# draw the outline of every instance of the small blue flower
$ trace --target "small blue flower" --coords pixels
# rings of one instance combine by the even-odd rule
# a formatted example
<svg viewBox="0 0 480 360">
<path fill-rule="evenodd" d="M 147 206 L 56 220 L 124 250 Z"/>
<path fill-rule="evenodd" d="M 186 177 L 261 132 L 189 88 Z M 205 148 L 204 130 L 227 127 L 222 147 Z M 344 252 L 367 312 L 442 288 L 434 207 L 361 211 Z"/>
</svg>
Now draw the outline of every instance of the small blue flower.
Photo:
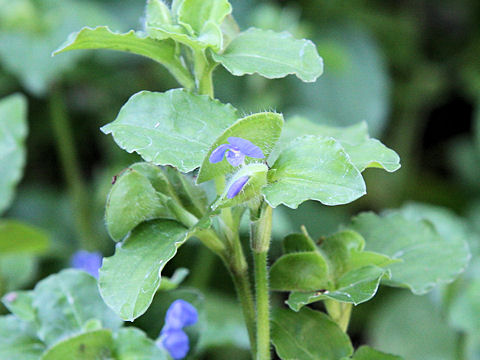
<svg viewBox="0 0 480 360">
<path fill-rule="evenodd" d="M 171 304 L 166 314 L 164 327 L 162 328 L 159 341 L 157 341 L 157 345 L 161 346 L 168 351 L 171 357 L 176 360 L 179 359 L 183 359 L 187 354 L 189 350 L 189 340 L 187 334 L 183 331 L 183 327 L 194 325 L 198 320 L 198 313 L 194 306 L 182 299 L 178 299 Z"/>
<path fill-rule="evenodd" d="M 100 252 L 89 252 L 84 250 L 80 250 L 73 254 L 70 262 L 72 267 L 78 269 L 83 270 L 95 277 L 98 278 L 99 274 L 99 269 L 102 265 L 102 256 Z"/>
<path fill-rule="evenodd" d="M 227 198 L 230 199 L 234 198 L 243 188 L 248 181 L 249 180 L 249 176 L 242 176 L 234 182 L 232 183 L 227 192 Z"/>
<path fill-rule="evenodd" d="M 179 329 L 171 329 L 164 332 L 162 330 L 161 344 L 163 348 L 167 350 L 171 357 L 176 360 L 178 359 L 182 359 L 188 354 L 189 350 L 189 339 L 187 335 L 183 330 Z"/>
<path fill-rule="evenodd" d="M 209 161 L 212 163 L 217 163 L 223 160 L 224 157 L 226 157 L 228 162 L 233 166 L 236 167 L 244 163 L 245 159 L 245 156 L 261 159 L 265 157 L 261 149 L 249 141 L 238 137 L 229 137 L 228 140 L 229 144 L 223 144 L 217 147 L 211 154 Z"/>
<path fill-rule="evenodd" d="M 167 311 L 165 318 L 165 324 L 164 329 L 181 329 L 186 326 L 190 326 L 195 324 L 198 320 L 198 313 L 194 306 L 182 299 L 178 299 L 172 303 Z"/>
</svg>

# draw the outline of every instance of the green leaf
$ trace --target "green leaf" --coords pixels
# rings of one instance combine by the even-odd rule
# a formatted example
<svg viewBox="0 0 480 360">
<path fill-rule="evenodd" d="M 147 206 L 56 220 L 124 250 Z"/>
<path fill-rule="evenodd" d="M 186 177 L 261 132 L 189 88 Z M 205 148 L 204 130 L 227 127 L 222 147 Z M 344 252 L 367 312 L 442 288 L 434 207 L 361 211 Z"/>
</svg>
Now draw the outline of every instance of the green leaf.
<svg viewBox="0 0 480 360">
<path fill-rule="evenodd" d="M 22 253 L 31 254 L 40 254 L 45 253 L 48 249 L 50 244 L 48 234 L 43 230 L 34 226 L 14 220 L 6 220 L 0 220 L 0 254 L 4 255 L 9 253 L 14 254 Z"/>
<path fill-rule="evenodd" d="M 67 51 L 81 49 L 108 49 L 129 52 L 149 58 L 165 66 L 180 83 L 188 89 L 194 88 L 193 80 L 189 72 L 182 64 L 177 56 L 175 42 L 171 40 L 157 40 L 146 37 L 132 30 L 127 33 L 122 34 L 113 32 L 106 26 L 100 26 L 95 28 L 85 27 L 78 32 L 70 35 L 69 38 L 61 47 L 54 51 L 53 56 Z"/>
<path fill-rule="evenodd" d="M 303 117 L 297 116 L 286 122 L 281 141 L 285 144 L 296 137 L 307 134 L 328 137 L 332 137 L 341 143 L 346 152 L 349 156 L 351 161 L 361 173 L 367 168 L 381 168 L 389 172 L 394 172 L 400 168 L 400 158 L 396 152 L 388 148 L 379 141 L 369 137 L 367 123 L 362 122 L 346 127 L 336 127 L 318 124 L 310 121 Z"/>
<path fill-rule="evenodd" d="M 144 332 L 134 327 L 127 327 L 119 330 L 114 336 L 114 342 L 116 358 L 118 360 L 166 360 L 169 358 L 164 350 L 156 345 L 152 340 L 148 338 Z"/>
<path fill-rule="evenodd" d="M 143 91 L 132 96 L 122 108 L 115 121 L 102 127 L 102 131 L 107 134 L 112 133 L 115 140 L 119 146 L 128 152 L 138 152 L 146 161 L 161 165 L 171 165 L 183 172 L 189 172 L 200 166 L 204 157 L 215 139 L 229 126 L 237 119 L 236 111 L 232 106 L 223 104 L 206 96 L 195 95 L 179 89 L 175 89 L 162 93 Z"/>
<path fill-rule="evenodd" d="M 36 316 L 35 310 L 33 306 L 33 291 L 15 291 L 7 294 L 2 298 L 2 302 L 7 308 L 12 313 L 21 320 L 33 322 L 35 320 Z"/>
<path fill-rule="evenodd" d="M 7 291 L 9 291 L 21 288 L 31 283 L 37 275 L 38 269 L 38 259 L 33 255 L 26 253 L 20 253 L 16 254 L 12 253 L 0 256 L 0 273 L 2 277 L 2 287 Z"/>
<path fill-rule="evenodd" d="M 183 0 L 178 10 L 178 20 L 180 24 L 188 25 L 198 34 L 202 33 L 206 24 L 210 22 L 218 26 L 222 23 L 225 17 L 231 13 L 232 8 L 228 0 Z"/>
<path fill-rule="evenodd" d="M 231 178 L 224 191 L 219 197 L 216 202 L 212 205 L 212 209 L 214 209 L 234 206 L 245 202 L 255 197 L 260 195 L 262 187 L 266 184 L 268 167 L 264 164 L 258 163 L 251 163 L 240 168 Z M 244 176 L 248 176 L 249 178 L 240 193 L 231 199 L 230 200 L 227 196 L 228 191 L 233 184 Z"/>
<path fill-rule="evenodd" d="M 357 349 L 357 350 L 352 358 L 352 360 L 402 360 L 402 357 L 385 353 L 379 351 L 367 346 L 361 346 L 361 347 Z"/>
<path fill-rule="evenodd" d="M 271 335 L 273 344 L 279 357 L 283 360 L 294 360 L 298 359 L 307 360 L 337 360 L 350 355 L 353 353 L 353 348 L 348 337 L 326 314 L 306 308 L 299 312 L 295 312 L 284 309 L 275 309 L 271 321 L 272 326 Z"/>
<path fill-rule="evenodd" d="M 295 291 L 290 294 L 287 303 L 292 310 L 298 311 L 305 305 L 318 301 L 330 299 L 342 302 L 349 303 L 356 305 L 370 300 L 376 293 L 381 279 L 386 274 L 386 270 L 376 266 L 367 266 L 350 271 L 339 278 L 333 290 L 319 291 L 307 292 L 309 293 Z"/>
<path fill-rule="evenodd" d="M 281 78 L 293 73 L 299 78 L 307 82 L 313 82 L 323 73 L 323 62 L 317 51 L 315 46 L 310 40 L 299 40 L 295 39 L 287 32 L 278 33 L 268 30 L 263 30 L 251 28 L 246 31 L 241 33 L 233 40 L 222 54 L 212 54 L 215 61 L 219 62 L 232 74 L 238 76 L 249 74 L 257 73 L 267 78 Z"/>
<path fill-rule="evenodd" d="M 429 296 L 415 296 L 408 292 L 397 290 L 385 297 L 375 308 L 375 316 L 370 316 L 367 323 L 367 337 L 371 345 L 376 349 L 390 353 L 398 354 L 406 359 L 437 360 L 451 360 L 458 359 L 457 346 L 458 334 L 447 323 L 443 315 L 436 305 L 431 300 Z"/>
<path fill-rule="evenodd" d="M 366 249 L 389 256 L 393 259 L 399 259 L 403 261 L 388 265 L 387 269 L 391 270 L 391 279 L 384 282 L 389 285 L 409 288 L 416 295 L 424 294 L 439 284 L 452 282 L 465 269 L 470 256 L 466 242 L 447 241 L 437 233 L 430 223 L 423 221 L 408 220 L 399 213 L 393 213 L 381 217 L 371 213 L 363 213 L 352 220 L 351 228 L 360 233 L 366 239 Z"/>
<path fill-rule="evenodd" d="M 273 207 L 283 204 L 291 208 L 297 208 L 299 204 L 310 199 L 319 201 L 326 205 L 337 205 L 349 203 L 364 195 L 366 191 L 365 183 L 360 173 L 352 163 L 340 144 L 334 139 L 315 136 L 304 136 L 294 140 L 280 155 L 273 165 L 269 175 L 269 184 L 262 190 L 267 202 Z"/>
<path fill-rule="evenodd" d="M 38 360 L 45 349 L 45 345 L 36 337 L 34 326 L 30 323 L 22 321 L 11 315 L 0 317 L 0 358 L 3 360 Z"/>
<path fill-rule="evenodd" d="M 282 291 L 290 291 L 294 290 L 301 291 L 313 291 L 327 288 L 329 286 L 328 275 L 328 268 L 327 263 L 323 256 L 316 252 L 303 252 L 301 253 L 292 253 L 282 256 L 274 263 L 270 270 L 270 281 L 272 289 Z"/>
<path fill-rule="evenodd" d="M 172 218 L 171 214 L 163 200 L 151 183 L 150 180 L 139 172 L 129 168 L 117 180 L 110 192 L 107 200 L 105 220 L 107 229 L 113 240 L 118 241 L 122 240 L 133 228 L 144 221 L 159 218 Z"/>
<path fill-rule="evenodd" d="M 110 330 L 97 330 L 78 335 L 59 342 L 49 349 L 41 358 L 41 360 L 66 360 L 95 359 L 108 359 L 112 357 L 112 352 L 113 342 L 112 335 Z"/>
<path fill-rule="evenodd" d="M 283 124 L 283 115 L 269 112 L 264 112 L 248 116 L 241 119 L 236 122 L 222 133 L 210 146 L 208 153 L 206 153 L 198 176 L 197 183 L 201 183 L 215 178 L 216 177 L 228 174 L 234 172 L 235 168 L 225 159 L 218 163 L 212 164 L 209 160 L 211 153 L 222 144 L 228 144 L 228 137 L 237 137 L 248 140 L 260 148 L 265 156 L 265 160 L 268 158 L 280 136 Z M 258 159 L 246 157 L 246 163 L 258 162 Z"/>
<path fill-rule="evenodd" d="M 102 268 L 100 269 L 99 286 L 101 294 L 106 304 L 125 320 L 132 321 L 145 312 L 150 305 L 154 296 L 160 285 L 161 279 L 161 271 L 168 261 L 175 256 L 177 249 L 187 238 L 187 229 L 174 221 L 164 220 L 156 220 L 144 223 L 134 229 L 123 243 L 119 244 L 116 248 L 115 254 L 111 257 L 104 259 Z"/>
<path fill-rule="evenodd" d="M 37 284 L 34 290 L 34 298 L 33 305 L 36 310 L 39 328 L 38 335 L 47 345 L 51 345 L 69 337 L 82 333 L 85 325 L 93 319 L 99 320 L 104 328 L 115 329 L 119 328 L 122 322 L 103 302 L 98 292 L 96 279 L 82 271 L 68 269 L 48 277 Z"/>
<path fill-rule="evenodd" d="M 14 193 L 14 189 L 22 175 L 26 154 L 24 142 L 27 134 L 27 103 L 25 97 L 19 94 L 15 94 L 0 100 L 0 169 L 2 169 L 2 176 L 0 176 L 0 214 L 9 206 L 13 198 Z"/>
<path fill-rule="evenodd" d="M 449 310 L 449 321 L 455 328 L 470 334 L 480 334 L 480 319 L 478 315 L 480 312 L 480 300 L 478 294 L 480 294 L 480 278 L 472 279 L 461 292 L 457 294 L 452 303 Z"/>
<path fill-rule="evenodd" d="M 308 252 L 317 251 L 317 247 L 313 240 L 309 237 L 304 234 L 300 233 L 291 234 L 286 236 L 283 241 L 282 246 L 283 244 L 283 252 L 287 254 L 288 253 L 303 252 Z"/>
</svg>

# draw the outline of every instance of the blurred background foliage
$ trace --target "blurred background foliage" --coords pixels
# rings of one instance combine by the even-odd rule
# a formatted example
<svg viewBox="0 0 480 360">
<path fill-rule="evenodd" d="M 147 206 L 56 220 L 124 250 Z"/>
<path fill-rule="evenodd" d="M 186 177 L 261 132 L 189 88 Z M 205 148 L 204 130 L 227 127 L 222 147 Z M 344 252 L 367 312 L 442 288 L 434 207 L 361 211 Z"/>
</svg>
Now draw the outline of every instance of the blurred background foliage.
<svg viewBox="0 0 480 360">
<path fill-rule="evenodd" d="M 419 298 L 406 290 L 383 289 L 372 301 L 355 308 L 350 332 L 355 344 L 370 344 L 381 350 L 402 355 L 407 359 L 480 359 L 480 60 L 480 3 L 476 0 L 415 0 L 381 1 L 377 0 L 323 1 L 318 0 L 276 1 L 232 0 L 234 15 L 242 29 L 252 26 L 291 33 L 314 40 L 325 63 L 325 74 L 314 84 L 305 84 L 292 77 L 281 80 L 269 80 L 254 76 L 235 78 L 220 68 L 215 74 L 216 97 L 237 107 L 244 113 L 273 109 L 289 117 L 300 114 L 318 122 L 341 126 L 367 120 L 371 134 L 398 152 L 402 160 L 402 169 L 393 175 L 374 170 L 367 172 L 368 195 L 351 205 L 332 208 L 308 201 L 295 211 L 284 208 L 276 211 L 274 229 L 275 241 L 304 224 L 315 237 L 331 233 L 361 210 L 381 211 L 411 202 L 431 204 L 419 211 L 435 224 L 449 223 L 469 242 L 473 256 L 466 273 L 452 284 Z M 144 10 L 144 0 L 14 0 L 0 0 L 0 98 L 16 92 L 24 93 L 28 98 L 28 118 L 27 159 L 24 175 L 11 205 L 1 217 L 18 219 L 48 232 L 51 246 L 39 256 L 28 254 L 0 254 L 0 292 L 31 287 L 40 279 L 69 265 L 70 255 L 78 249 L 101 250 L 105 256 L 113 254 L 113 246 L 104 229 L 103 212 L 112 177 L 138 158 L 119 149 L 112 140 L 99 131 L 100 126 L 113 120 L 120 108 L 131 95 L 141 90 L 163 91 L 178 86 L 168 73 L 147 59 L 109 51 L 67 53 L 52 59 L 50 55 L 70 34 L 83 26 L 108 25 L 115 30 L 141 29 Z M 207 326 L 199 345 L 205 359 L 248 359 L 247 338 L 228 274 L 219 262 L 204 251 L 199 253 L 195 242 L 188 242 L 166 269 L 169 275 L 178 267 L 190 268 L 186 283 L 202 290 Z M 157 316 L 166 305 L 160 293 L 155 305 L 135 323 L 155 338 L 161 326 Z M 271 261 L 280 253 L 278 242 L 273 245 Z M 284 298 L 277 293 L 273 300 L 280 305 Z"/>
</svg>

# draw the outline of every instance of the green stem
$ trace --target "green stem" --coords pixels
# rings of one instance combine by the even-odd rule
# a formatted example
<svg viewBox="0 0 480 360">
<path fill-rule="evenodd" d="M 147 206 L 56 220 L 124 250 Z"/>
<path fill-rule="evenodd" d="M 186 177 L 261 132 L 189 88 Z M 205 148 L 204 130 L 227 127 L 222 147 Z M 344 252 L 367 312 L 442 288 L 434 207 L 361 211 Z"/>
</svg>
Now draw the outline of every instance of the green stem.
<svg viewBox="0 0 480 360">
<path fill-rule="evenodd" d="M 270 314 L 269 291 L 267 257 L 271 238 L 272 224 L 272 216 L 273 208 L 263 203 L 259 220 L 252 222 L 251 229 L 251 235 L 255 274 L 256 302 L 257 317 L 256 328 L 256 333 L 257 351 L 256 360 L 271 360 L 270 343 Z"/>
<path fill-rule="evenodd" d="M 256 322 L 257 360 L 268 360 L 271 358 L 270 349 L 270 315 L 269 292 L 268 278 L 267 259 L 267 252 L 254 252 L 255 279 L 256 291 L 257 323 Z"/>
<path fill-rule="evenodd" d="M 194 50 L 194 67 L 196 87 L 198 93 L 203 95 L 207 95 L 211 98 L 214 98 L 214 90 L 213 86 L 212 73 L 216 65 L 209 62 L 204 51 L 202 50 Z"/>
<path fill-rule="evenodd" d="M 344 303 L 333 300 L 325 300 L 325 304 L 327 311 L 329 315 L 338 325 L 345 333 L 347 331 L 350 320 L 352 307 L 352 303 Z"/>
<path fill-rule="evenodd" d="M 50 103 L 49 103 L 51 122 L 56 144 L 56 146 L 69 192 L 73 203 L 75 221 L 82 248 L 90 251 L 98 249 L 99 245 L 99 239 L 94 231 L 93 220 L 91 216 L 91 209 L 89 205 L 89 193 L 82 178 L 72 132 L 69 122 L 66 108 L 60 88 L 54 88 L 50 96 Z"/>
</svg>

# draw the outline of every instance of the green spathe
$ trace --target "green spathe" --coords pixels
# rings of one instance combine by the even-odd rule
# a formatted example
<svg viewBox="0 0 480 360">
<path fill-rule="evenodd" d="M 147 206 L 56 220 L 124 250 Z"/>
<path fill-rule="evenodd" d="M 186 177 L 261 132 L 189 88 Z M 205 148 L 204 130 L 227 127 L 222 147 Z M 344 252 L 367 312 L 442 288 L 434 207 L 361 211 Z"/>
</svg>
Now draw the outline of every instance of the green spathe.
<svg viewBox="0 0 480 360">
<path fill-rule="evenodd" d="M 171 165 L 183 172 L 189 172 L 200 166 L 211 145 L 220 134 L 237 119 L 236 111 L 232 106 L 222 104 L 218 101 L 202 95 L 195 95 L 180 89 L 175 89 L 162 93 L 143 91 L 132 96 L 120 111 L 115 121 L 100 128 L 104 133 L 112 135 L 119 146 L 128 152 L 136 152 L 142 156 L 144 160 L 159 165 Z"/>
<path fill-rule="evenodd" d="M 210 161 L 210 154 L 222 144 L 228 144 L 228 137 L 238 137 L 249 141 L 256 146 L 260 148 L 267 159 L 270 154 L 273 150 L 280 136 L 283 125 L 283 116 L 280 114 L 267 112 L 250 115 L 238 120 L 221 134 L 211 145 L 203 160 L 198 177 L 197 183 L 201 183 L 219 176 L 225 175 L 233 172 L 235 168 L 225 159 L 218 163 L 212 164 Z M 247 163 L 257 162 L 259 160 L 247 157 L 245 161 Z"/>
</svg>

